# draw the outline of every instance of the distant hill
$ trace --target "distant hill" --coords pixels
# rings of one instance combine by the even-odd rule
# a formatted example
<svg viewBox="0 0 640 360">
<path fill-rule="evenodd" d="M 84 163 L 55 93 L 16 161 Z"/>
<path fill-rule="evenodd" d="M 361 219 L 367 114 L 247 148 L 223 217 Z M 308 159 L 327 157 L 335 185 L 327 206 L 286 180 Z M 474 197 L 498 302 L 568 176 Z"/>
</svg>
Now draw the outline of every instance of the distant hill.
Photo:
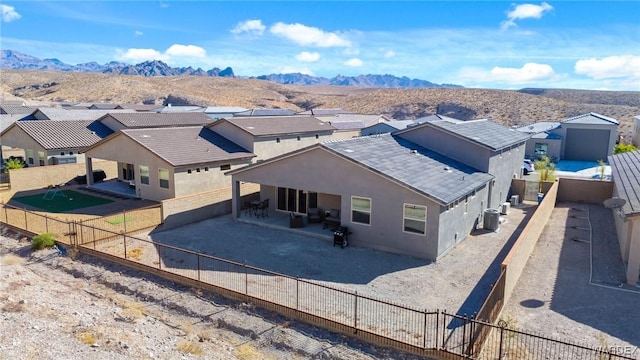
<svg viewBox="0 0 640 360">
<path fill-rule="evenodd" d="M 237 77 L 230 66 L 224 69 L 214 68 L 206 71 L 200 68 L 195 69 L 191 67 L 172 67 L 159 60 L 147 61 L 134 65 L 114 61 L 103 65 L 93 62 L 74 65 L 66 64 L 57 59 L 41 59 L 11 50 L 0 50 L 0 69 L 33 70 L 50 70 L 54 71 L 100 73 L 119 75 L 166 76 Z M 267 80 L 282 84 L 301 85 L 328 85 L 351 86 L 373 88 L 462 88 L 462 86 L 450 84 L 436 84 L 425 80 L 413 79 L 386 74 L 382 75 L 375 75 L 371 74 L 352 77 L 339 75 L 332 78 L 317 77 L 298 73 L 291 73 L 287 74 L 278 74 L 262 75 L 254 78 L 261 80 Z"/>
<path fill-rule="evenodd" d="M 101 65 L 96 62 L 92 62 L 75 65 L 66 64 L 57 59 L 46 59 L 42 60 L 38 58 L 18 52 L 10 50 L 0 50 L 0 69 L 9 69 L 48 70 L 70 72 L 96 72 L 108 74 L 125 75 L 158 76 L 181 76 L 185 75 L 198 76 L 208 76 L 235 77 L 232 68 L 228 67 L 222 70 L 218 68 L 214 68 L 206 71 L 200 68 L 196 69 L 189 67 L 172 67 L 159 60 L 147 61 L 134 65 L 118 62 L 111 62 Z"/>
<path fill-rule="evenodd" d="M 339 75 L 332 78 L 318 77 L 297 73 L 291 73 L 287 74 L 274 74 L 258 76 L 256 79 L 273 81 L 281 84 L 300 85 L 325 85 L 352 86 L 376 88 L 463 88 L 459 85 L 447 84 L 436 84 L 425 80 L 415 79 L 411 79 L 407 77 L 397 77 L 389 74 L 381 75 L 377 75 L 371 74 L 352 77 Z"/>
</svg>

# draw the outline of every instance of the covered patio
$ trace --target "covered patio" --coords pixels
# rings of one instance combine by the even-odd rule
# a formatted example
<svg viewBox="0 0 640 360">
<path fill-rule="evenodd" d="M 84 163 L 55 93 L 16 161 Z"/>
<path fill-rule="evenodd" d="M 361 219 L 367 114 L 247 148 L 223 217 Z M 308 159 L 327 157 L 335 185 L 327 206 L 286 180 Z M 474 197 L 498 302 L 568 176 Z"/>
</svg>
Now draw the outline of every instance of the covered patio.
<svg viewBox="0 0 640 360">
<path fill-rule="evenodd" d="M 245 223 L 269 228 L 276 229 L 329 241 L 333 241 L 333 227 L 324 227 L 323 223 L 308 223 L 308 216 L 298 215 L 302 217 L 303 227 L 290 228 L 290 223 L 291 213 L 269 209 L 267 216 L 256 216 L 256 214 L 250 210 L 242 209 L 236 219 L 237 221 Z"/>
</svg>

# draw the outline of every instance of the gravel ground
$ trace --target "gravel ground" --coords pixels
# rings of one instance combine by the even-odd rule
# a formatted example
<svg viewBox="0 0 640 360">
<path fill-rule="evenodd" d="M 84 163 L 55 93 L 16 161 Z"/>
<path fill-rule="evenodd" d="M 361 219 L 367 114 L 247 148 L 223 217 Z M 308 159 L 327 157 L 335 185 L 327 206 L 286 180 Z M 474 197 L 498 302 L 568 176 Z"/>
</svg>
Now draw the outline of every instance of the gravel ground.
<svg viewBox="0 0 640 360">
<path fill-rule="evenodd" d="M 53 250 L 31 252 L 26 241 L 15 234 L 5 233 L 0 240 L 0 359 L 51 359 L 70 358 L 111 359 L 184 359 L 204 357 L 210 359 L 301 359 L 305 358 L 328 359 L 414 359 L 418 357 L 386 349 L 378 348 L 293 321 L 288 321 L 275 314 L 257 309 L 247 304 L 232 302 L 217 296 L 181 286 L 141 273 L 81 255 L 61 257 Z"/>
<path fill-rule="evenodd" d="M 638 326 L 640 322 L 640 288 L 624 285 L 624 266 L 621 259 L 611 210 L 595 205 L 567 203 L 558 203 L 511 297 L 503 309 L 502 316 L 513 326 L 568 341 L 594 346 L 621 347 L 614 350 L 640 358 L 640 333 Z"/>
</svg>

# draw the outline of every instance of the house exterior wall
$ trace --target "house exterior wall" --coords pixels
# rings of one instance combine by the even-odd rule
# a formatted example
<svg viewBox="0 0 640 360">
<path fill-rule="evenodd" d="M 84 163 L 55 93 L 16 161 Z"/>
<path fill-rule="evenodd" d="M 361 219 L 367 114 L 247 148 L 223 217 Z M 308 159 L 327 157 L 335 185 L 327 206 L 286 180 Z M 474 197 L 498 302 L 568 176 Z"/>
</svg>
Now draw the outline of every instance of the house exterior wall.
<svg viewBox="0 0 640 360">
<path fill-rule="evenodd" d="M 567 129 L 582 129 L 601 130 L 605 130 L 609 131 L 609 140 L 607 148 L 608 150 L 608 155 L 613 155 L 613 150 L 616 144 L 617 136 L 617 125 L 613 124 L 590 124 L 570 123 L 564 122 L 560 128 L 554 130 L 553 132 L 561 136 L 564 140 L 562 141 L 561 156 L 562 160 L 565 156 L 565 147 L 567 136 Z M 585 146 L 589 146 L 586 143 Z"/>
<path fill-rule="evenodd" d="M 439 248 L 441 206 L 430 199 L 388 180 L 381 176 L 330 153 L 323 149 L 318 148 L 284 158 L 275 163 L 252 169 L 233 175 L 234 183 L 241 181 L 262 184 L 261 199 L 270 198 L 270 211 L 276 211 L 275 187 L 279 186 L 317 192 L 321 194 L 332 194 L 332 196 L 320 197 L 321 206 L 326 210 L 331 202 L 340 197 L 341 220 L 342 225 L 347 226 L 352 233 L 349 237 L 350 242 L 356 245 L 392 252 L 412 255 L 433 260 L 448 250 Z M 427 207 L 426 235 L 403 232 L 403 211 L 405 203 Z M 352 222 L 351 215 L 351 196 L 371 198 L 370 226 Z M 447 237 L 457 226 L 455 220 L 456 214 L 452 211 L 447 224 L 451 229 L 442 231 Z M 457 230 L 461 239 L 471 230 L 466 224 L 460 226 Z M 476 205 L 471 208 L 477 213 Z"/>
<path fill-rule="evenodd" d="M 640 274 L 640 216 L 623 218 L 614 208 L 612 211 L 622 258 L 626 267 L 627 283 L 631 285 L 636 285 Z M 614 183 L 613 190 L 613 197 L 620 197 L 616 182 Z"/>
<path fill-rule="evenodd" d="M 241 129 L 234 125 L 224 120 L 216 121 L 215 125 L 210 127 L 211 130 L 219 134 L 229 140 L 241 146 L 250 152 L 256 153 L 254 150 L 254 136 Z"/>
<path fill-rule="evenodd" d="M 379 123 L 374 125 L 364 128 L 360 131 L 362 136 L 366 136 L 378 134 L 390 133 L 399 130 L 391 126 L 384 123 Z"/>
<path fill-rule="evenodd" d="M 461 162 L 484 172 L 488 172 L 489 164 L 490 150 L 433 127 L 424 126 L 398 135 L 399 136 L 424 147 Z"/>
<path fill-rule="evenodd" d="M 554 157 L 560 160 L 561 156 L 562 144 L 562 139 L 543 139 L 529 138 L 526 143 L 525 154 L 525 158 L 535 160 L 537 159 L 537 155 L 535 153 L 535 145 L 538 143 L 547 144 L 547 155 L 550 159 Z"/>
<path fill-rule="evenodd" d="M 115 132 L 116 132 L 125 128 L 126 128 L 123 124 L 117 121 L 111 116 L 110 115 L 105 117 L 101 120 L 102 123 L 111 129 Z"/>
<path fill-rule="evenodd" d="M 25 162 L 31 167 L 39 166 L 38 156 L 38 152 L 46 152 L 46 150 L 24 131 L 16 126 L 14 126 L 5 133 L 2 137 L 2 146 L 9 146 L 13 148 L 25 149 Z M 33 163 L 28 162 L 29 150 L 32 151 L 33 157 Z"/>
<path fill-rule="evenodd" d="M 231 176 L 225 175 L 225 172 L 239 168 L 248 165 L 250 161 L 238 161 L 232 162 L 218 162 L 175 168 L 174 172 L 175 186 L 175 197 L 190 195 L 196 193 L 204 192 L 216 189 L 225 188 L 229 188 L 229 196 L 231 196 Z M 221 165 L 230 165 L 230 169 L 221 170 Z M 199 173 L 196 169 L 200 169 Z M 188 170 L 192 170 L 190 174 Z"/>
<path fill-rule="evenodd" d="M 489 191 L 488 203 L 487 207 L 493 208 L 497 208 L 508 199 L 512 180 L 514 177 L 519 178 L 523 164 L 525 149 L 525 144 L 524 142 L 519 145 L 497 152 L 493 152 L 489 159 L 489 167 L 487 172 L 494 176 L 494 180 Z"/>
<path fill-rule="evenodd" d="M 323 133 L 309 133 L 297 135 L 288 135 L 266 136 L 256 137 L 253 146 L 253 152 L 257 155 L 253 160 L 253 162 L 267 159 L 303 148 L 320 142 L 334 139 L 332 134 L 327 132 Z"/>
<path fill-rule="evenodd" d="M 124 135 L 119 135 L 97 146 L 86 151 L 85 156 L 92 158 L 96 158 L 132 164 L 134 165 L 134 176 L 137 196 L 154 201 L 159 201 L 175 197 L 176 186 L 176 182 L 174 178 L 174 171 L 172 166 L 135 142 L 128 140 Z M 169 189 L 160 187 L 158 170 L 160 168 L 169 170 Z M 140 170 L 139 165 L 144 165 L 149 167 L 149 184 L 140 184 Z"/>
<path fill-rule="evenodd" d="M 362 130 L 359 129 L 355 130 L 340 130 L 334 131 L 334 132 L 330 137 L 331 140 L 346 139 L 357 137 L 361 136 L 361 131 Z"/>
</svg>

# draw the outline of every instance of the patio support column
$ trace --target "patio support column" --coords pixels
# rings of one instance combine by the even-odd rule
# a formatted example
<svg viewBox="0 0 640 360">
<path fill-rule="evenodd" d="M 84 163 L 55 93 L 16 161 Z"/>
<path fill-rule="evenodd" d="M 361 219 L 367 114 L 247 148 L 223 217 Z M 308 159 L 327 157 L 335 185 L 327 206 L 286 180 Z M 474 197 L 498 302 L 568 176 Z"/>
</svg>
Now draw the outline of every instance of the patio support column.
<svg viewBox="0 0 640 360">
<path fill-rule="evenodd" d="M 86 160 L 86 171 L 87 181 L 87 185 L 91 186 L 94 182 L 93 176 L 92 159 L 91 157 L 86 157 L 85 162 Z"/>
<path fill-rule="evenodd" d="M 238 218 L 240 216 L 241 206 L 240 208 L 241 200 L 241 190 L 240 181 L 233 180 L 232 183 L 232 213 L 234 218 Z"/>
</svg>

